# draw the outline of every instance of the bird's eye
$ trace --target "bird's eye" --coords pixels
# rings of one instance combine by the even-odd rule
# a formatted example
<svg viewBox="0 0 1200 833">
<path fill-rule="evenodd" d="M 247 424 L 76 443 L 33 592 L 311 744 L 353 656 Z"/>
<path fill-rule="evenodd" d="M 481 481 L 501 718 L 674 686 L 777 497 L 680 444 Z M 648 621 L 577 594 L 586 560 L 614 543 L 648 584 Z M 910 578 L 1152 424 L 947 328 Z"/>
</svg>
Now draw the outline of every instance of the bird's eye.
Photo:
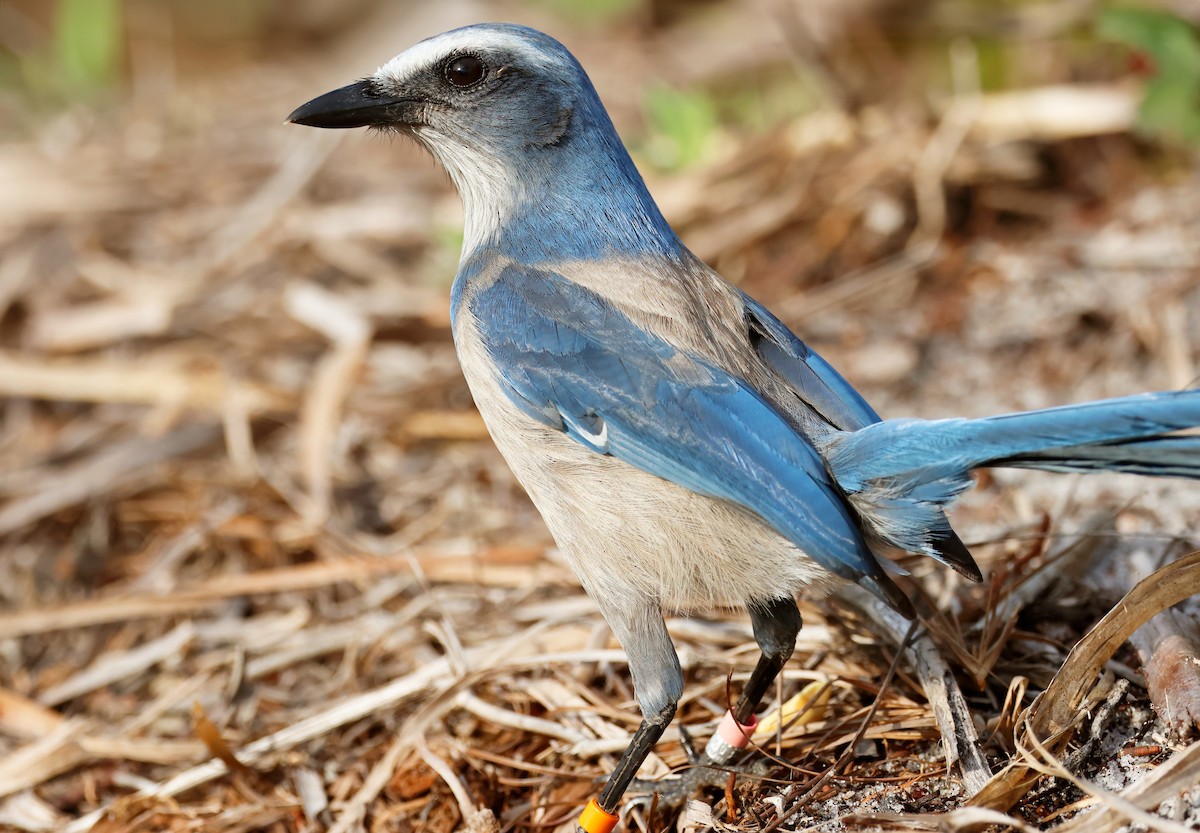
<svg viewBox="0 0 1200 833">
<path fill-rule="evenodd" d="M 481 81 L 486 73 L 486 67 L 480 59 L 470 55 L 456 58 L 447 63 L 444 69 L 444 75 L 448 83 L 456 87 L 465 88 L 473 85 Z"/>
</svg>

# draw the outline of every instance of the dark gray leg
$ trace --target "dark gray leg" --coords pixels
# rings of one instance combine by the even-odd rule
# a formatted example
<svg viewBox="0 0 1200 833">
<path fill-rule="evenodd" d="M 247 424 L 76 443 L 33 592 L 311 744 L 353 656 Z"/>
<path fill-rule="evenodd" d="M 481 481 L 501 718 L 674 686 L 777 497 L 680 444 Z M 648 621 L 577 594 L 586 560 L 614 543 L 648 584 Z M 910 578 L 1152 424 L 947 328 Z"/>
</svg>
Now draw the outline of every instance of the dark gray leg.
<svg viewBox="0 0 1200 833">
<path fill-rule="evenodd" d="M 795 644 L 803 622 L 793 597 L 783 599 L 775 599 L 764 605 L 751 605 L 749 609 L 755 639 L 761 650 L 761 655 L 733 710 L 733 716 L 740 724 L 746 724 L 754 714 L 768 690 L 794 651 Z"/>
<path fill-rule="evenodd" d="M 641 766 L 674 716 L 677 704 L 672 703 L 657 714 L 643 718 L 630 743 L 626 748 L 610 776 L 598 799 L 599 807 L 609 813 L 615 814 L 621 798 L 632 781 Z"/>
<path fill-rule="evenodd" d="M 745 747 L 756 723 L 755 712 L 764 696 L 793 652 L 796 638 L 802 625 L 798 608 L 791 596 L 751 605 L 749 609 L 756 641 L 761 649 L 760 657 L 736 704 L 727 712 L 717 730 L 711 737 L 705 751 L 706 756 L 715 763 L 724 764 L 730 761 L 739 750 Z"/>
<path fill-rule="evenodd" d="M 682 673 L 660 611 L 656 606 L 647 605 L 635 608 L 619 607 L 601 603 L 601 608 L 614 633 L 626 651 L 643 719 L 596 802 L 600 815 L 587 811 L 580 817 L 579 828 L 588 833 L 605 833 L 612 828 L 621 799 L 644 761 L 674 716 L 682 690 Z M 794 599 L 788 597 L 749 607 L 754 634 L 762 653 L 733 710 L 734 718 L 741 724 L 749 723 L 764 696 L 791 655 L 801 626 L 801 618 Z M 699 767 L 690 771 L 698 778 L 685 780 L 677 800 L 683 798 L 702 782 L 707 769 Z"/>
<path fill-rule="evenodd" d="M 682 671 L 660 610 L 656 605 L 646 604 L 630 608 L 601 603 L 600 607 L 616 637 L 626 651 L 635 690 L 643 716 L 638 729 L 616 765 L 598 799 L 598 806 L 606 813 L 614 815 L 623 795 L 644 761 L 674 716 L 683 687 Z"/>
</svg>

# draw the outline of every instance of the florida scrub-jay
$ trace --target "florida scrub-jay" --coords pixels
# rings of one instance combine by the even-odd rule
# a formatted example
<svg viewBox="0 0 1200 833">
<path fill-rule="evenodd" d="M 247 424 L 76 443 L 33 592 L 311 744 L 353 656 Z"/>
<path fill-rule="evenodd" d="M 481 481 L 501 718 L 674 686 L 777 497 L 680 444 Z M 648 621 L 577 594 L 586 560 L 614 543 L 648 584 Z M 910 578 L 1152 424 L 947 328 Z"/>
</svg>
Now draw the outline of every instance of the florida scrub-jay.
<svg viewBox="0 0 1200 833">
<path fill-rule="evenodd" d="M 414 45 L 365 79 L 317 98 L 291 113 L 290 122 L 325 128 L 375 127 L 411 135 L 443 163 L 461 194 L 465 217 L 464 245 L 452 295 L 452 332 L 465 377 L 494 441 L 538 508 L 568 562 L 626 650 L 643 720 L 600 795 L 580 819 L 587 833 L 601 833 L 614 824 L 622 793 L 674 714 L 682 691 L 681 667 L 663 621 L 663 609 L 724 603 L 746 604 L 762 654 L 749 680 L 708 748 L 709 758 L 726 759 L 743 741 L 760 701 L 792 651 L 802 622 L 793 595 L 845 580 L 859 583 L 910 617 L 911 604 L 880 566 L 879 557 L 892 552 L 925 553 L 978 580 L 980 571 L 949 525 L 943 509 L 970 484 L 969 470 L 984 466 L 1012 466 L 1074 472 L 1108 470 L 1200 478 L 1200 437 L 1169 434 L 1200 424 L 1200 392 L 1159 393 L 976 420 L 882 420 L 847 381 L 762 306 L 703 264 L 680 241 L 656 207 L 581 65 L 559 42 L 542 33 L 516 25 L 484 24 L 451 31 Z"/>
</svg>

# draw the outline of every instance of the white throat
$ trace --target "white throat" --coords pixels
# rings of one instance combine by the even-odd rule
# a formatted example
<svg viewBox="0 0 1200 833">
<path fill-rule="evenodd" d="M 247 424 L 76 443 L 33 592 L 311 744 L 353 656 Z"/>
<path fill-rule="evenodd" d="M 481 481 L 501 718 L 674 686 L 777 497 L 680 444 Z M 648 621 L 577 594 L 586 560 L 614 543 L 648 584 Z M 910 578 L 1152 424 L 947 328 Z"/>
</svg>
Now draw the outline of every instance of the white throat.
<svg viewBox="0 0 1200 833">
<path fill-rule="evenodd" d="M 485 156 L 455 140 L 440 134 L 434 134 L 427 128 L 418 128 L 415 132 L 418 137 L 445 168 L 457 188 L 463 205 L 464 223 L 463 260 L 467 259 L 479 246 L 494 236 L 511 207 L 520 204 L 524 184 L 497 159 Z"/>
</svg>

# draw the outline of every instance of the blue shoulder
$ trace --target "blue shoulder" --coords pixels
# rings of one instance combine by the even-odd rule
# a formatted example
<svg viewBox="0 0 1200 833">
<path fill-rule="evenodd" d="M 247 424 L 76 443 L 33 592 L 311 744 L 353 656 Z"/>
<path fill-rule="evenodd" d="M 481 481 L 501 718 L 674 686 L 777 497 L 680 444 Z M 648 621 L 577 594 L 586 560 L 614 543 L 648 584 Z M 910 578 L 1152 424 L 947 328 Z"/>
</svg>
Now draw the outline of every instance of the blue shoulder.
<svg viewBox="0 0 1200 833">
<path fill-rule="evenodd" d="M 762 360 L 785 379 L 797 394 L 832 425 L 842 430 L 851 431 L 882 420 L 851 384 L 818 354 L 813 351 L 768 310 L 748 295 L 742 293 L 752 341 Z"/>
<path fill-rule="evenodd" d="M 596 453 L 607 454 L 694 491 L 733 502 L 751 510 L 829 570 L 852 580 L 870 578 L 869 584 L 889 583 L 862 539 L 854 517 L 830 479 L 820 455 L 764 398 L 744 381 L 696 357 L 682 353 L 660 337 L 642 329 L 596 293 L 551 271 L 508 265 L 492 283 L 472 294 L 468 304 L 509 398 L 531 418 L 562 431 Z"/>
</svg>

